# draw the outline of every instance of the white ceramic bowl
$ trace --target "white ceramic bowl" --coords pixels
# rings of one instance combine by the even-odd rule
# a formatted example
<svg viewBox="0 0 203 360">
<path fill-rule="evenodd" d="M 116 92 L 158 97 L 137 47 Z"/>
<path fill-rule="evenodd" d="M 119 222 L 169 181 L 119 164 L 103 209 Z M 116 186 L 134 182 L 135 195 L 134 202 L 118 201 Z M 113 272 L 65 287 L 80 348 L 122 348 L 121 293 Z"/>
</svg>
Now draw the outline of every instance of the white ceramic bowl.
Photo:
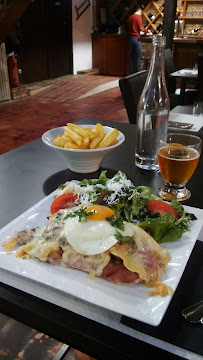
<svg viewBox="0 0 203 360">
<path fill-rule="evenodd" d="M 59 153 L 65 160 L 67 164 L 69 169 L 74 172 L 81 173 L 89 173 L 94 172 L 98 170 L 105 156 L 111 151 L 119 146 L 124 142 L 125 138 L 124 134 L 119 130 L 118 143 L 109 147 L 102 148 L 96 149 L 70 149 L 66 148 L 58 147 L 53 144 L 53 141 L 59 134 L 62 135 L 64 134 L 64 126 L 55 128 L 49 130 L 42 135 L 42 141 L 47 145 Z M 114 128 L 108 126 L 102 126 L 107 134 Z M 79 125 L 82 127 L 90 127 L 94 129 L 95 125 L 84 124 L 86 125 Z"/>
</svg>

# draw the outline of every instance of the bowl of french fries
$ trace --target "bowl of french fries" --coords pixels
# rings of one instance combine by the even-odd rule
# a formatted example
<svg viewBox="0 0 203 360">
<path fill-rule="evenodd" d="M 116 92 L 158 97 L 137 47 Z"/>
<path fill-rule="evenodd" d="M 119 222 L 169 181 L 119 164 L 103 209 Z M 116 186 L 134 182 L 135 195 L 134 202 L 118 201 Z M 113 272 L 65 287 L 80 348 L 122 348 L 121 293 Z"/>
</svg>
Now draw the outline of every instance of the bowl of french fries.
<svg viewBox="0 0 203 360">
<path fill-rule="evenodd" d="M 47 145 L 59 153 L 65 160 L 70 170 L 79 173 L 90 173 L 98 170 L 103 160 L 108 153 L 119 146 L 124 142 L 125 138 L 124 134 L 115 128 L 107 126 L 104 126 L 99 123 L 95 125 L 77 125 L 69 123 L 65 126 L 54 128 L 49 130 L 42 135 L 42 141 Z"/>
</svg>

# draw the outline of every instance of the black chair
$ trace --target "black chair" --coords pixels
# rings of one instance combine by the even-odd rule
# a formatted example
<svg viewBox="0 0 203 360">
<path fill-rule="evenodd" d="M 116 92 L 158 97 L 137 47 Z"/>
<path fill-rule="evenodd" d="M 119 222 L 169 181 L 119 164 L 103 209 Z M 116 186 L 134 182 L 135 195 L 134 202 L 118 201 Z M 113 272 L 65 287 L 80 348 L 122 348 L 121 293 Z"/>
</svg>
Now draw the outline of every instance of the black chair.
<svg viewBox="0 0 203 360">
<path fill-rule="evenodd" d="M 176 94 L 176 78 L 169 75 L 172 73 L 176 71 L 174 63 L 173 54 L 170 48 L 167 49 L 165 49 L 165 75 L 166 83 L 170 101 L 170 109 L 172 110 L 175 106 L 180 105 L 181 105 L 181 99 L 179 94 Z"/>
<path fill-rule="evenodd" d="M 203 102 L 203 53 L 199 53 L 198 56 L 198 78 L 197 85 L 198 95 L 198 99 L 197 97 L 198 102 Z"/>
<path fill-rule="evenodd" d="M 176 78 L 169 75 L 176 71 L 173 56 L 173 54 L 170 48 L 166 49 L 165 50 L 165 73 L 166 83 L 170 101 L 170 108 L 171 110 L 176 106 L 181 104 L 180 89 L 177 89 Z M 196 101 L 197 95 L 197 89 L 195 89 L 189 90 L 187 88 L 185 93 L 184 100 L 184 105 L 187 105 L 192 104 Z M 194 85 L 194 80 L 192 80 L 192 85 Z M 190 83 L 189 79 L 188 81 L 187 80 L 188 84 Z"/>
<path fill-rule="evenodd" d="M 173 55 L 171 49 L 169 48 L 167 49 L 165 49 L 165 76 L 166 80 L 167 88 L 169 94 L 175 94 L 176 88 L 176 78 L 170 76 L 170 74 L 176 71 L 174 63 Z"/>
<path fill-rule="evenodd" d="M 137 106 L 143 89 L 147 78 L 148 73 L 147 69 L 142 71 L 138 72 L 119 79 L 119 85 L 123 99 L 130 123 L 134 124 L 136 123 L 137 113 Z"/>
</svg>

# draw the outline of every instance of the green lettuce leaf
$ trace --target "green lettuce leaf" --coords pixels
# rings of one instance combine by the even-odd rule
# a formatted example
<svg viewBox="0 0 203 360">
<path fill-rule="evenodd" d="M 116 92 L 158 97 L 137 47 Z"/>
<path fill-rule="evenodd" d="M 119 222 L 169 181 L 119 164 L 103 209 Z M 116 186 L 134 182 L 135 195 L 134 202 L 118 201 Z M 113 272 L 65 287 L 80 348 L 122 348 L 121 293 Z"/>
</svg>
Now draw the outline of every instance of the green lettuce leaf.
<svg viewBox="0 0 203 360">
<path fill-rule="evenodd" d="M 94 185 L 101 184 L 105 186 L 108 180 L 108 179 L 106 175 L 107 170 L 103 170 L 100 175 L 98 179 L 85 179 L 80 182 L 80 186 Z"/>
<path fill-rule="evenodd" d="M 169 213 L 166 213 L 161 216 L 157 213 L 153 213 L 147 210 L 146 206 L 150 201 L 155 199 L 162 200 L 161 198 L 152 194 L 150 187 L 142 185 L 136 187 L 132 185 L 128 189 L 124 190 L 126 192 L 126 196 L 122 196 L 116 199 L 117 202 L 110 206 L 115 213 L 115 216 L 123 221 L 128 221 L 138 225 L 148 232 L 159 243 L 174 241 L 180 238 L 184 232 L 188 230 L 189 223 L 193 218 L 185 214 L 184 209 L 181 203 L 175 200 L 171 200 L 171 204 L 177 212 L 180 218 L 176 221 L 174 215 Z M 107 183 L 109 179 L 106 175 L 107 170 L 103 170 L 98 179 L 85 179 L 79 183 L 82 186 L 94 185 L 94 192 L 89 192 L 89 201 L 96 204 L 102 191 L 109 191 Z M 122 182 L 123 179 L 127 179 L 127 177 L 122 171 L 118 171 L 111 180 L 113 182 Z M 102 185 L 102 188 L 98 185 Z"/>
<path fill-rule="evenodd" d="M 179 201 L 175 200 L 172 200 L 170 204 L 175 209 L 179 216 L 180 219 L 184 214 L 184 209 L 182 205 Z"/>
<path fill-rule="evenodd" d="M 138 224 L 138 226 L 142 227 L 144 230 L 148 231 L 153 238 L 159 243 L 176 241 L 177 239 L 181 238 L 182 234 L 188 230 L 188 221 L 187 217 L 183 217 L 185 218 L 180 222 L 176 221 L 175 223 L 175 218 L 173 214 L 169 213 L 166 213 L 161 216 L 157 218 L 149 218 L 145 220 L 145 221 Z"/>
</svg>

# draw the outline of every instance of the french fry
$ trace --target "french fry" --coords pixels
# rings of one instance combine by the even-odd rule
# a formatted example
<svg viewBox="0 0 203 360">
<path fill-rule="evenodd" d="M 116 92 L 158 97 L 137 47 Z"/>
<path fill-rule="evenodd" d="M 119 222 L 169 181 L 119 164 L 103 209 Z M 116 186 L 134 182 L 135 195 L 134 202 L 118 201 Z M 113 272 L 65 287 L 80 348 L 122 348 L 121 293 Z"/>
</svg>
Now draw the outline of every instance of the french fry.
<svg viewBox="0 0 203 360">
<path fill-rule="evenodd" d="M 97 123 L 94 129 L 96 131 L 100 133 L 100 134 L 104 134 L 105 135 L 106 134 L 103 127 L 100 123 Z"/>
<path fill-rule="evenodd" d="M 77 148 L 82 149 L 89 149 L 89 144 L 90 143 L 86 144 L 84 142 Z"/>
<path fill-rule="evenodd" d="M 110 146 L 114 145 L 118 143 L 118 139 L 116 138 L 111 144 Z"/>
<path fill-rule="evenodd" d="M 96 129 L 90 129 L 92 130 L 88 132 L 89 138 L 92 139 L 96 138 L 99 134 L 100 133 L 94 130 Z"/>
<path fill-rule="evenodd" d="M 83 143 L 79 146 L 76 144 L 70 141 L 67 141 L 65 145 L 64 144 L 64 148 L 75 149 L 87 149 L 89 148 L 89 144 L 85 144 Z"/>
<path fill-rule="evenodd" d="M 105 135 L 101 142 L 100 142 L 96 148 L 101 148 L 111 146 L 112 144 L 118 136 L 119 135 L 119 131 L 118 130 L 114 128 L 114 129 L 109 132 L 109 133 Z"/>
<path fill-rule="evenodd" d="M 86 134 L 83 138 L 83 143 L 81 143 L 85 145 L 88 146 L 90 142 L 90 138 L 88 133 L 87 136 Z"/>
<path fill-rule="evenodd" d="M 67 141 L 64 146 L 64 148 L 77 149 L 79 149 L 79 146 L 76 144 L 70 141 Z"/>
<path fill-rule="evenodd" d="M 87 134 L 86 130 L 85 130 L 81 127 L 77 125 L 70 123 L 67 124 L 69 129 L 70 129 L 74 132 L 82 137 L 85 137 Z"/>
<path fill-rule="evenodd" d="M 99 134 L 98 136 L 93 139 L 92 140 L 90 143 L 90 149 L 94 149 L 98 147 L 99 144 L 105 136 L 105 134 Z"/>
<path fill-rule="evenodd" d="M 86 130 L 87 128 L 86 132 L 90 139 L 93 139 L 99 135 L 99 132 L 95 130 L 95 127 L 94 129 L 90 128 L 88 129 L 87 127 Z"/>
<path fill-rule="evenodd" d="M 70 129 L 71 128 L 66 127 L 65 134 L 65 136 L 69 136 L 73 142 L 75 142 L 79 147 L 82 143 L 82 137 Z"/>
<path fill-rule="evenodd" d="M 61 135 L 59 134 L 53 141 L 53 143 L 55 146 L 64 147 L 65 144 L 68 140 L 68 138 L 63 135 Z"/>
</svg>

